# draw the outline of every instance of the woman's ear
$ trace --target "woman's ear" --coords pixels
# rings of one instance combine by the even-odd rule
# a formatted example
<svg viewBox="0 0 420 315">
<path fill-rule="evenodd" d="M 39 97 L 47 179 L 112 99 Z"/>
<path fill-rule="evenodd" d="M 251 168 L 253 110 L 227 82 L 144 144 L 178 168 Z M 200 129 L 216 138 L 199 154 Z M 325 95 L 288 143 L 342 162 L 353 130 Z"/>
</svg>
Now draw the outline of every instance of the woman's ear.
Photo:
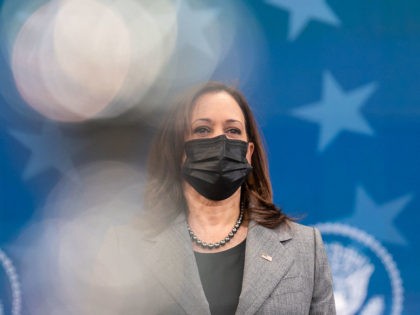
<svg viewBox="0 0 420 315">
<path fill-rule="evenodd" d="M 247 155 L 246 153 L 246 158 L 249 164 L 251 164 L 252 159 L 252 155 L 254 151 L 254 144 L 253 142 L 249 142 L 248 144 Z"/>
</svg>

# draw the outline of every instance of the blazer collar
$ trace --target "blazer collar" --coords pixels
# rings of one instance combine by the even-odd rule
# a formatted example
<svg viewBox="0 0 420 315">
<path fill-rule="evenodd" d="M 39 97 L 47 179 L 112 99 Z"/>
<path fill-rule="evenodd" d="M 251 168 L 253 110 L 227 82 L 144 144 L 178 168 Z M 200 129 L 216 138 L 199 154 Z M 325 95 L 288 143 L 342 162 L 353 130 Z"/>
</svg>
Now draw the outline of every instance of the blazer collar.
<svg viewBox="0 0 420 315">
<path fill-rule="evenodd" d="M 290 268 L 293 262 L 294 255 L 290 255 L 288 248 L 282 244 L 292 238 L 292 234 L 290 228 L 287 224 L 283 224 L 275 229 L 269 229 L 259 225 L 254 222 L 250 222 L 247 238 L 245 260 L 244 273 L 242 289 L 236 314 L 255 314 Z"/>
<path fill-rule="evenodd" d="M 160 234 L 154 238 L 146 256 L 146 263 L 154 275 L 184 310 L 188 314 L 205 314 L 210 315 L 210 309 L 202 286 L 189 236 L 186 225 L 186 217 L 183 211 L 169 227 Z"/>
<path fill-rule="evenodd" d="M 210 315 L 210 309 L 202 287 L 189 235 L 186 226 L 186 215 L 182 212 L 170 226 L 170 227 L 154 238 L 146 256 L 146 263 L 158 280 L 170 293 L 187 314 L 205 314 Z M 251 221 L 248 228 L 246 247 L 245 262 L 242 289 L 236 314 L 255 314 L 292 265 L 294 255 L 290 255 L 288 249 L 282 243 L 291 239 L 293 235 L 288 225 L 284 224 L 276 229 L 268 229 Z"/>
</svg>

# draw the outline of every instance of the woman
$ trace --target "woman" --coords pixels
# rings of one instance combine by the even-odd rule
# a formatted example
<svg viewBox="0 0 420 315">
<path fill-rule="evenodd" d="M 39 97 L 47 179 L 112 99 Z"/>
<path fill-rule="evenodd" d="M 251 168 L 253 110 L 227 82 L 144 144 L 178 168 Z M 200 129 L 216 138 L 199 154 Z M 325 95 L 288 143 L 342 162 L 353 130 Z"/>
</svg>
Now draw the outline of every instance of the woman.
<svg viewBox="0 0 420 315">
<path fill-rule="evenodd" d="M 121 261 L 114 264 L 114 269 L 127 271 L 126 279 L 136 275 L 136 280 L 121 282 L 117 286 L 125 288 L 126 303 L 117 310 L 125 314 L 194 314 L 286 314 L 335 314 L 332 281 L 320 234 L 317 230 L 294 223 L 279 209 L 274 206 L 266 158 L 253 116 L 245 99 L 237 90 L 216 82 L 210 82 L 192 90 L 182 98 L 167 117 L 151 151 L 146 206 L 148 215 L 147 226 L 152 228 L 148 236 L 137 236 L 139 229 L 133 228 L 130 232 L 118 230 L 113 232 L 115 246 L 103 260 L 109 263 L 116 255 Z M 119 274 L 108 280 L 107 285 L 116 286 L 116 277 L 125 278 Z M 133 252 L 142 253 L 133 258 Z M 109 268 L 103 271 L 109 274 Z"/>
</svg>

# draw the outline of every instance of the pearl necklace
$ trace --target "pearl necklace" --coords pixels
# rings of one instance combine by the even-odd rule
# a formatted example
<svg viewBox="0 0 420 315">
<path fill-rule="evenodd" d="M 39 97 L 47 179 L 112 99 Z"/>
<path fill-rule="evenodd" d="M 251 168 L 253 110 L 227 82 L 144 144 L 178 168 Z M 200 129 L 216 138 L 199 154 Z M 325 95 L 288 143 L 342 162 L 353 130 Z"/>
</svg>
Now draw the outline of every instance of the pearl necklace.
<svg viewBox="0 0 420 315">
<path fill-rule="evenodd" d="M 243 213 L 244 213 L 243 209 L 241 209 L 240 214 L 235 224 L 232 229 L 225 238 L 215 243 L 210 243 L 204 242 L 198 238 L 192 230 L 188 223 L 187 222 L 187 227 L 191 240 L 195 243 L 201 247 L 205 249 L 216 249 L 220 247 L 225 246 L 234 236 L 239 229 L 241 225 L 243 218 Z"/>
</svg>

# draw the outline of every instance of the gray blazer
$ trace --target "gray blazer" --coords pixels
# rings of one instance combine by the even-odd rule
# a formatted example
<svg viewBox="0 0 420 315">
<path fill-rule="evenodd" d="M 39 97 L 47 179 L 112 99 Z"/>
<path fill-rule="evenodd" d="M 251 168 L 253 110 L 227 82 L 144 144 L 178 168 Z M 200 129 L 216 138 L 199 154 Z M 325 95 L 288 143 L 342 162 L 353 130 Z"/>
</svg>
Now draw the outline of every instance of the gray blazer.
<svg viewBox="0 0 420 315">
<path fill-rule="evenodd" d="M 209 307 L 201 283 L 186 225 L 185 215 L 181 215 L 166 230 L 153 239 L 146 240 L 138 235 L 134 229 L 116 229 L 110 232 L 103 248 L 100 253 L 95 272 L 97 289 L 103 290 L 100 297 L 96 294 L 88 303 L 97 302 L 101 309 L 91 309 L 92 313 L 113 314 L 210 314 Z M 275 229 L 269 229 L 259 225 L 254 222 L 250 222 L 247 238 L 243 283 L 236 314 L 335 314 L 332 280 L 320 233 L 315 229 L 294 223 L 284 224 Z"/>
</svg>

